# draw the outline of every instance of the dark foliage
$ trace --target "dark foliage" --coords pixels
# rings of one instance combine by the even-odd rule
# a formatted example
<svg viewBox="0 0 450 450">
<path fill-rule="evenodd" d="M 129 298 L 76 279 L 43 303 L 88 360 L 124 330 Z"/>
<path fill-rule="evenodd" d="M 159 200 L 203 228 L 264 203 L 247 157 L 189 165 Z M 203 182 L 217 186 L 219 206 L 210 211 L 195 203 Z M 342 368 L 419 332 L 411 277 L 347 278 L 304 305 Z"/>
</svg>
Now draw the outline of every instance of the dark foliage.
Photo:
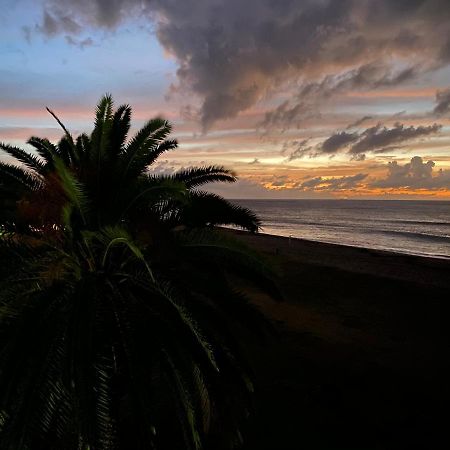
<svg viewBox="0 0 450 450">
<path fill-rule="evenodd" d="M 235 182 L 235 175 L 222 167 L 211 166 L 184 170 L 168 176 L 153 176 L 148 168 L 162 153 L 176 148 L 176 141 L 167 139 L 172 127 L 165 119 L 152 119 L 129 141 L 131 107 L 124 105 L 114 110 L 112 99 L 108 94 L 97 104 L 94 132 L 73 138 L 51 110 L 65 134 L 57 145 L 33 136 L 28 142 L 38 156 L 2 143 L 0 148 L 18 161 L 18 165 L 0 163 L 0 285 L 0 448 L 5 449 L 91 449 L 206 448 L 214 442 L 214 448 L 232 448 L 240 443 L 242 422 L 251 411 L 253 385 L 237 339 L 242 329 L 263 329 L 266 323 L 235 284 L 236 275 L 276 296 L 270 272 L 258 257 L 217 230 L 215 225 L 231 225 L 256 233 L 261 223 L 252 212 L 196 188 L 210 182 Z"/>
</svg>

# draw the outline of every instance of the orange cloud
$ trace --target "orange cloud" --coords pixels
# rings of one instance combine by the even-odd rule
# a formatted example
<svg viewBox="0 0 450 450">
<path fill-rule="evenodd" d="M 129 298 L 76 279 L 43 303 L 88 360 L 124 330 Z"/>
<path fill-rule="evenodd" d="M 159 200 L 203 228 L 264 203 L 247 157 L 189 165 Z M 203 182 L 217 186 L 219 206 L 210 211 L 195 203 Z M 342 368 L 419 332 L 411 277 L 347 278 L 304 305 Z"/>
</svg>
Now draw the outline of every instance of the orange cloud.
<svg viewBox="0 0 450 450">
<path fill-rule="evenodd" d="M 344 94 L 345 97 L 370 98 L 434 98 L 436 91 L 439 88 L 433 87 L 426 87 L 428 88 L 412 89 L 397 89 L 362 91 L 356 91 L 348 92 Z"/>
</svg>

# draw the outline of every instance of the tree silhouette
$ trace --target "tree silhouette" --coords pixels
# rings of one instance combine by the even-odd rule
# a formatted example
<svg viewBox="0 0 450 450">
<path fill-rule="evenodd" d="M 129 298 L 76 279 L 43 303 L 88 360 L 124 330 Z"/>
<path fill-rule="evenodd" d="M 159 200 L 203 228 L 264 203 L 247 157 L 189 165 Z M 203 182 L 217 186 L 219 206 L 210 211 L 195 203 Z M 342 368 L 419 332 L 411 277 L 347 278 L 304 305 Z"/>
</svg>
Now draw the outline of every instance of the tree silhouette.
<svg viewBox="0 0 450 450">
<path fill-rule="evenodd" d="M 259 331 L 267 327 L 261 315 L 237 287 L 244 279 L 276 297 L 277 293 L 270 271 L 259 257 L 218 230 L 215 225 L 232 225 L 256 233 L 261 223 L 252 212 L 198 188 L 210 182 L 235 182 L 235 173 L 215 165 L 181 170 L 171 175 L 156 175 L 148 170 L 162 153 L 177 148 L 177 141 L 167 139 L 172 126 L 160 117 L 149 121 L 129 140 L 131 108 L 125 104 L 114 110 L 112 98 L 108 94 L 99 101 L 92 135 L 81 134 L 75 140 L 51 110 L 65 134 L 57 145 L 35 136 L 28 141 L 38 155 L 1 143 L 0 148 L 15 159 L 19 164 L 0 163 L 0 403 L 0 447 L 6 449 L 74 449 L 207 448 L 218 435 L 225 448 L 232 448 L 242 440 L 241 427 L 250 410 L 253 387 L 239 341 L 240 330 L 250 328 Z"/>
</svg>

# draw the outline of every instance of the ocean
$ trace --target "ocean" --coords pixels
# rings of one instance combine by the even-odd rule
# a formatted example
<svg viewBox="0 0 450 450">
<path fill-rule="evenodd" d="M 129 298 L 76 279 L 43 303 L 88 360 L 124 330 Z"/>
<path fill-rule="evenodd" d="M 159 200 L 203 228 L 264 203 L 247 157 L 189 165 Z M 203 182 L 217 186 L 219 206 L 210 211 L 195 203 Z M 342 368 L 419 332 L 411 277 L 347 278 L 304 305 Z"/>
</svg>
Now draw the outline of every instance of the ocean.
<svg viewBox="0 0 450 450">
<path fill-rule="evenodd" d="M 300 238 L 317 241 L 392 251 L 410 254 L 450 258 L 450 201 L 368 200 L 235 200 L 234 202 L 251 209 L 259 215 L 263 222 L 263 233 Z"/>
</svg>

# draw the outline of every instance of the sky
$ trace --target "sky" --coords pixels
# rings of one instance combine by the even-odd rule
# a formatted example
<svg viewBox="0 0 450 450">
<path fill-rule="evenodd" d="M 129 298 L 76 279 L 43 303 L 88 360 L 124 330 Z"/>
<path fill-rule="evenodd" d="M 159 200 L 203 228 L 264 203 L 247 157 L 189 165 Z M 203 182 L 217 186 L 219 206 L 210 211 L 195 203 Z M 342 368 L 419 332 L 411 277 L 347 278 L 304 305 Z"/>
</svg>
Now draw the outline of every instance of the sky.
<svg viewBox="0 0 450 450">
<path fill-rule="evenodd" d="M 53 109 L 74 135 L 91 129 L 95 104 L 104 93 L 112 93 L 116 104 L 129 103 L 133 108 L 133 132 L 150 117 L 163 116 L 172 121 L 179 149 L 161 157 L 153 170 L 162 174 L 195 165 L 218 164 L 234 169 L 239 176 L 238 184 L 212 187 L 213 191 L 231 198 L 331 198 L 450 199 L 450 0 L 0 0 L 0 141 L 26 147 L 26 141 L 32 134 L 57 141 L 62 132 L 44 107 Z"/>
</svg>

